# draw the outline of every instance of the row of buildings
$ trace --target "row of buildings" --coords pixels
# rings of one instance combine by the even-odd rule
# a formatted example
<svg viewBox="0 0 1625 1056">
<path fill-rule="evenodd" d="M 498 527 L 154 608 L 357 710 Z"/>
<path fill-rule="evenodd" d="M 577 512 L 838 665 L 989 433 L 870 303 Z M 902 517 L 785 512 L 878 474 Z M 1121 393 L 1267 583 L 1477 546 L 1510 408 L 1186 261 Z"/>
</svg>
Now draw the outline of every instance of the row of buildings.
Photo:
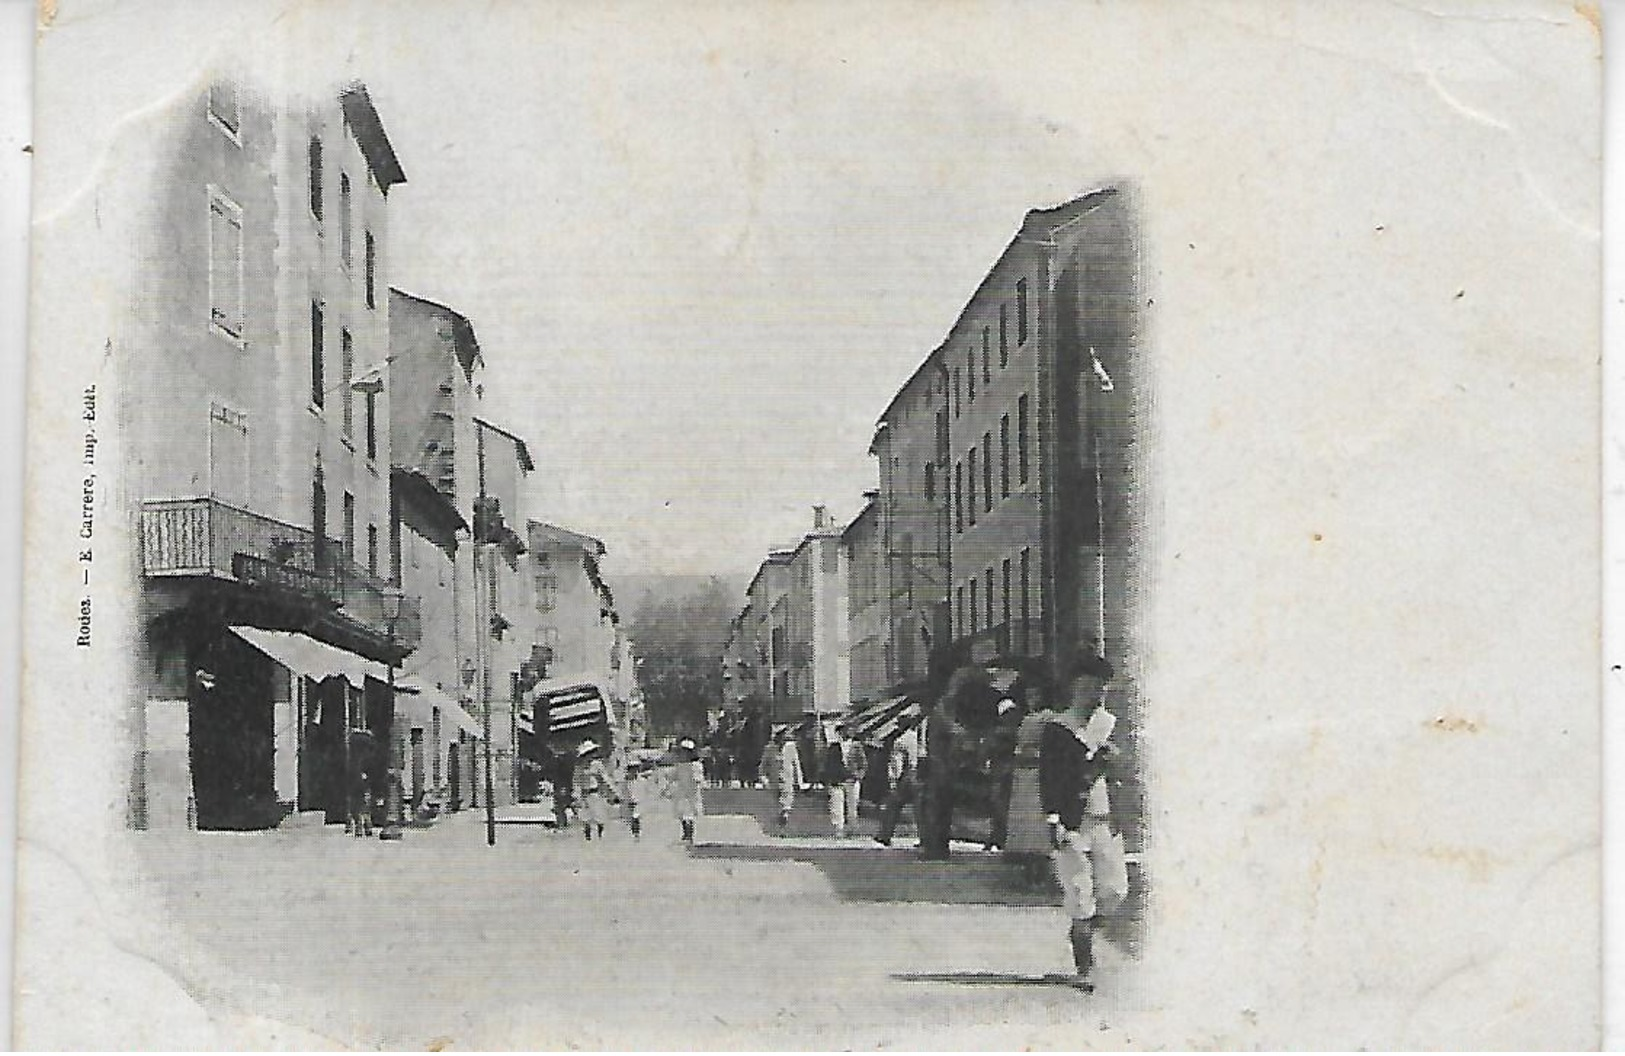
<svg viewBox="0 0 1625 1056">
<path fill-rule="evenodd" d="M 1140 308 L 1138 242 L 1132 189 L 1108 186 L 1053 208 L 1032 210 L 938 344 L 883 408 L 868 449 L 878 464 L 878 484 L 850 523 L 836 524 L 817 506 L 811 529 L 796 546 L 769 553 L 753 578 L 723 655 L 724 710 L 758 713 L 773 723 L 795 723 L 920 691 L 938 661 L 976 647 L 1037 662 L 1054 673 L 1083 652 L 1105 655 L 1122 674 L 1111 691 L 1123 743 L 1133 744 L 1140 706 L 1135 675 L 1142 658 L 1135 630 L 1141 596 L 1147 397 L 1137 356 Z"/>
<path fill-rule="evenodd" d="M 129 519 L 141 586 L 132 707 L 130 819 L 135 828 L 264 828 L 295 820 L 342 821 L 361 790 L 392 788 L 408 805 L 433 794 L 450 807 L 512 801 L 547 753 L 534 716 L 537 693 L 562 682 L 596 684 L 624 729 L 636 709 L 635 664 L 600 565 L 603 543 L 533 516 L 526 481 L 539 470 L 527 442 L 488 413 L 486 354 L 469 319 L 453 308 L 391 286 L 390 203 L 407 179 L 367 89 L 356 83 L 330 96 L 270 102 L 223 77 L 176 107 L 143 142 L 154 177 L 122 226 L 98 224 L 97 240 L 134 247 L 133 298 L 108 342 L 118 356 L 124 457 L 120 499 Z"/>
</svg>

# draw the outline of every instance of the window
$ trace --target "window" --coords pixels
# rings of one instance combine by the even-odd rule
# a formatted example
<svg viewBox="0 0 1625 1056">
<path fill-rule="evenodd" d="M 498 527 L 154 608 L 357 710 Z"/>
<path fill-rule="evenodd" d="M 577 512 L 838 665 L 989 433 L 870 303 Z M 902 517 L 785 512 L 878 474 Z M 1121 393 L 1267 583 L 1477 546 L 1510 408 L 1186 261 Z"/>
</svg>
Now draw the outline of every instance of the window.
<svg viewBox="0 0 1625 1056">
<path fill-rule="evenodd" d="M 1009 414 L 1001 416 L 1000 425 L 1000 492 L 1001 498 L 1008 498 L 1010 494 L 1010 425 Z"/>
<path fill-rule="evenodd" d="M 964 527 L 963 508 L 963 464 L 957 461 L 954 466 L 953 499 L 954 511 L 953 516 L 955 533 L 962 532 Z"/>
<path fill-rule="evenodd" d="M 925 498 L 928 502 L 935 501 L 935 478 L 934 471 L 936 466 L 928 461 L 924 466 L 923 485 Z"/>
<path fill-rule="evenodd" d="M 970 349 L 967 353 L 967 403 L 973 403 L 976 397 L 977 387 L 977 372 L 975 351 Z"/>
<path fill-rule="evenodd" d="M 993 465 L 990 433 L 984 433 L 982 446 L 983 454 L 982 464 L 983 468 L 982 484 L 983 488 L 983 506 L 984 512 L 991 512 L 994 494 L 993 489 L 992 471 Z"/>
<path fill-rule="evenodd" d="M 1001 302 L 999 309 L 999 357 L 1001 369 L 1008 366 L 1008 303 Z"/>
<path fill-rule="evenodd" d="M 324 355 L 325 331 L 324 310 L 320 301 L 313 301 L 311 305 L 311 362 L 312 378 L 311 403 L 318 408 L 324 406 L 325 396 L 325 378 Z"/>
<path fill-rule="evenodd" d="M 347 268 L 351 261 L 351 233 L 352 199 L 350 179 L 346 174 L 341 173 L 340 184 L 340 222 L 341 263 Z"/>
<path fill-rule="evenodd" d="M 354 564 L 356 543 L 355 532 L 355 496 L 349 492 L 345 492 L 342 499 L 343 533 L 342 543 L 344 559 L 350 563 Z"/>
<path fill-rule="evenodd" d="M 241 342 L 244 330 L 243 279 L 243 237 L 241 208 L 218 190 L 210 190 L 209 243 L 210 316 L 212 325 L 231 338 Z"/>
<path fill-rule="evenodd" d="M 961 412 L 961 380 L 959 370 L 956 368 L 953 372 L 953 412 L 955 417 L 959 416 Z"/>
<path fill-rule="evenodd" d="M 347 328 L 341 328 L 341 387 L 342 423 L 343 435 L 347 438 L 353 438 L 353 392 L 352 387 L 354 363 L 352 335 Z"/>
<path fill-rule="evenodd" d="M 398 507 L 392 494 L 390 506 L 390 556 L 391 582 L 398 587 L 402 582 L 402 524 Z M 440 586 L 445 586 L 442 569 Z"/>
<path fill-rule="evenodd" d="M 376 263 L 376 247 L 374 236 L 368 230 L 364 235 L 364 279 L 365 301 L 367 309 L 376 309 L 375 285 Z"/>
<path fill-rule="evenodd" d="M 535 555 L 536 569 L 535 583 L 538 612 L 547 613 L 556 610 L 558 581 L 551 562 L 551 554 L 543 550 Z"/>
<path fill-rule="evenodd" d="M 1017 418 L 1018 483 L 1023 484 L 1028 483 L 1029 473 L 1028 439 L 1029 433 L 1029 403 L 1028 396 L 1024 394 L 1018 398 Z"/>
<path fill-rule="evenodd" d="M 994 619 L 995 609 L 994 568 L 988 567 L 985 571 L 984 577 L 985 593 L 985 626 L 991 630 L 995 625 Z"/>
<path fill-rule="evenodd" d="M 1028 308 L 1028 285 L 1026 279 L 1022 279 L 1017 282 L 1016 288 L 1017 300 L 1017 344 L 1022 346 L 1026 343 L 1029 329 Z"/>
<path fill-rule="evenodd" d="M 376 402 L 377 392 L 375 388 L 369 387 L 365 393 L 365 413 L 364 418 L 366 458 L 370 461 L 376 461 L 377 457 L 376 426 Z"/>
<path fill-rule="evenodd" d="M 966 628 L 966 608 L 965 587 L 961 585 L 956 590 L 956 617 L 954 621 L 954 627 L 953 634 L 956 638 L 964 635 Z"/>
<path fill-rule="evenodd" d="M 368 553 L 367 567 L 370 574 L 376 578 L 378 568 L 377 555 L 378 545 L 378 530 L 376 524 L 368 524 L 367 529 Z"/>
<path fill-rule="evenodd" d="M 326 521 L 327 503 L 324 481 L 320 468 L 318 466 L 313 482 L 311 507 L 315 554 L 318 569 L 323 568 L 327 541 L 326 532 Z"/>
<path fill-rule="evenodd" d="M 950 440 L 949 428 L 949 421 L 946 409 L 937 412 L 936 423 L 936 462 L 944 466 L 948 464 Z"/>
<path fill-rule="evenodd" d="M 247 503 L 250 478 L 248 420 L 246 412 L 211 401 L 209 415 L 208 453 L 209 465 L 209 494 L 220 501 L 241 506 Z"/>
<path fill-rule="evenodd" d="M 1006 557 L 1002 562 L 1001 598 L 1002 602 L 1001 608 L 1002 624 L 1004 628 L 1004 639 L 1000 646 L 1003 651 L 1008 651 L 1010 647 L 1011 596 L 1012 574 L 1012 561 Z"/>
<path fill-rule="evenodd" d="M 308 145 L 308 161 L 309 207 L 312 215 L 319 223 L 323 216 L 323 150 L 320 138 L 316 136 L 311 136 Z"/>
<path fill-rule="evenodd" d="M 970 526 L 975 526 L 977 515 L 977 496 L 976 489 L 978 452 L 974 447 L 970 450 L 968 458 L 966 516 L 967 522 Z"/>
<path fill-rule="evenodd" d="M 238 94 L 236 86 L 229 82 L 221 81 L 212 84 L 209 91 L 208 106 L 208 116 L 234 140 L 238 139 L 240 124 L 240 118 Z"/>
<path fill-rule="evenodd" d="M 978 582 L 976 578 L 972 577 L 969 584 L 969 621 L 970 633 L 974 635 L 980 631 L 980 613 L 981 609 L 978 594 Z"/>
<path fill-rule="evenodd" d="M 982 371 L 984 387 L 991 385 L 991 370 L 989 329 L 985 326 L 983 330 L 982 355 Z"/>
<path fill-rule="evenodd" d="M 1030 599 L 1030 550 L 1024 547 L 1019 554 L 1019 580 L 1021 621 L 1020 638 L 1020 652 L 1024 655 L 1030 655 L 1030 622 L 1031 618 Z"/>
</svg>

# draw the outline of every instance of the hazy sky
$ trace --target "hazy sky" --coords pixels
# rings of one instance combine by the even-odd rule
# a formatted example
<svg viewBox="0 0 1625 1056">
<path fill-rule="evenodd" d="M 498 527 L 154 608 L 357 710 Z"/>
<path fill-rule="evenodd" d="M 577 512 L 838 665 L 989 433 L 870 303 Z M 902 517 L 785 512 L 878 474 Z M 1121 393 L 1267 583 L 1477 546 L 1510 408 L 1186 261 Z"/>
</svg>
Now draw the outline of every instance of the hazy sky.
<svg viewBox="0 0 1625 1056">
<path fill-rule="evenodd" d="M 81 70 L 96 67 L 95 91 L 41 79 L 41 100 L 73 99 L 77 114 L 36 136 L 59 153 L 85 152 L 138 104 L 186 93 L 210 62 L 251 64 L 274 83 L 367 81 L 409 180 L 392 192 L 390 282 L 460 309 L 473 320 L 489 362 L 491 415 L 528 438 L 537 461 L 531 514 L 603 537 L 611 571 L 748 574 L 768 548 L 798 539 L 816 501 L 849 518 L 872 483 L 871 427 L 899 385 L 939 341 L 1029 208 L 1061 201 L 1123 172 L 1153 183 L 1168 246 L 1210 247 L 1263 231 L 1241 254 L 1196 266 L 1229 269 L 1249 313 L 1245 267 L 1303 269 L 1285 258 L 1291 234 L 1269 232 L 1269 199 L 1303 194 L 1309 180 L 1360 177 L 1319 190 L 1355 208 L 1384 170 L 1341 165 L 1405 124 L 1495 122 L 1520 91 L 1493 50 L 1496 23 L 1407 17 L 1392 5 L 1164 4 L 696 5 L 413 2 L 144 3 L 63 0 L 58 22 Z M 1432 79 L 1438 114 L 1399 109 L 1381 89 L 1395 80 Z M 1563 159 L 1537 129 L 1518 129 L 1531 156 Z M 1415 193 L 1396 182 L 1391 201 Z"/>
</svg>

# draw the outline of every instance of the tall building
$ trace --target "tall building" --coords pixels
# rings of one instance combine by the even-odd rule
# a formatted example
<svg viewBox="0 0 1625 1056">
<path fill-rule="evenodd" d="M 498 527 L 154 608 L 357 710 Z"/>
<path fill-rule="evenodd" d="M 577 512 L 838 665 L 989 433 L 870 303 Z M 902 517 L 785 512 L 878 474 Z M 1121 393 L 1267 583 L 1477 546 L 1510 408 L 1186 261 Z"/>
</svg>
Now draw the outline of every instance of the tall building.
<svg viewBox="0 0 1625 1056">
<path fill-rule="evenodd" d="M 406 179 L 367 90 L 355 84 L 327 98 L 268 101 L 225 76 L 192 98 L 152 141 L 160 174 L 143 218 L 109 216 L 109 245 L 118 220 L 135 221 L 137 298 L 115 342 L 121 354 L 129 498 L 139 505 L 142 688 L 135 707 L 131 821 L 142 828 L 248 828 L 275 825 L 291 810 L 343 818 L 348 790 L 363 769 L 381 783 L 392 708 L 389 674 L 417 644 L 416 604 L 390 581 L 389 297 L 389 194 Z"/>
<path fill-rule="evenodd" d="M 390 430 L 395 472 L 391 547 L 403 584 L 423 597 L 425 640 L 407 662 L 401 681 L 409 759 L 407 791 L 414 799 L 422 792 L 439 791 L 453 810 L 474 803 L 477 743 L 483 730 L 475 700 L 477 646 L 471 535 L 479 473 L 476 417 L 483 398 L 484 357 L 471 322 L 455 309 L 391 288 L 390 329 L 392 396 Z"/>
<path fill-rule="evenodd" d="M 814 506 L 812 529 L 790 555 L 785 602 L 785 621 L 788 662 L 787 713 L 797 719 L 810 714 L 827 715 L 843 712 L 850 703 L 849 636 L 847 605 L 847 575 L 841 528 L 822 506 Z"/>
<path fill-rule="evenodd" d="M 540 649 L 531 574 L 524 557 L 528 548 L 524 533 L 523 494 L 525 478 L 536 469 L 525 440 L 483 418 L 475 418 L 478 488 L 475 506 L 473 592 L 481 660 L 476 662 L 475 712 L 484 723 L 483 709 L 489 708 L 491 788 L 498 804 L 512 801 L 518 794 L 517 747 L 521 684 Z M 476 797 L 485 796 L 484 776 L 476 777 Z M 475 765 L 481 776 L 486 761 L 482 755 Z"/>
<path fill-rule="evenodd" d="M 848 573 L 848 592 L 850 675 L 850 701 L 855 704 L 872 703 L 885 698 L 895 682 L 888 582 L 885 574 L 887 557 L 881 530 L 879 491 L 866 492 L 866 504 L 843 531 L 842 541 Z"/>
<path fill-rule="evenodd" d="M 946 645 L 951 637 L 948 616 L 948 563 L 952 534 L 952 483 L 949 450 L 950 376 L 940 349 L 925 360 L 894 397 L 878 421 L 869 452 L 877 458 L 880 484 L 876 507 L 876 530 L 883 559 L 879 577 L 887 608 L 885 630 L 888 639 L 888 685 L 894 687 L 926 680 L 932 651 Z"/>
<path fill-rule="evenodd" d="M 747 644 L 745 652 L 754 672 L 752 700 L 766 722 L 797 722 L 801 716 L 800 708 L 790 695 L 791 658 L 788 642 L 790 567 L 793 551 L 781 550 L 768 553 L 747 587 L 746 620 L 741 628 Z"/>
</svg>

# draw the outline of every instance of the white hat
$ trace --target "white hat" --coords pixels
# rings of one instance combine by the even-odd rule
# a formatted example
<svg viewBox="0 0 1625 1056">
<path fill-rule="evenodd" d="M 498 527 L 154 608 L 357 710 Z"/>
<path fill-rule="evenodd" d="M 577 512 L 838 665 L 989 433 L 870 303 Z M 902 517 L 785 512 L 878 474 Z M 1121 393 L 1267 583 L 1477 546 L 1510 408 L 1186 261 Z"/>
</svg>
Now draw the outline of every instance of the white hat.
<svg viewBox="0 0 1625 1056">
<path fill-rule="evenodd" d="M 690 738 L 684 738 L 679 743 L 679 747 L 686 749 L 695 749 L 697 744 Z"/>
<path fill-rule="evenodd" d="M 599 746 L 592 739 L 586 739 L 578 747 L 577 752 L 578 756 L 582 756 L 596 750 Z"/>
</svg>

